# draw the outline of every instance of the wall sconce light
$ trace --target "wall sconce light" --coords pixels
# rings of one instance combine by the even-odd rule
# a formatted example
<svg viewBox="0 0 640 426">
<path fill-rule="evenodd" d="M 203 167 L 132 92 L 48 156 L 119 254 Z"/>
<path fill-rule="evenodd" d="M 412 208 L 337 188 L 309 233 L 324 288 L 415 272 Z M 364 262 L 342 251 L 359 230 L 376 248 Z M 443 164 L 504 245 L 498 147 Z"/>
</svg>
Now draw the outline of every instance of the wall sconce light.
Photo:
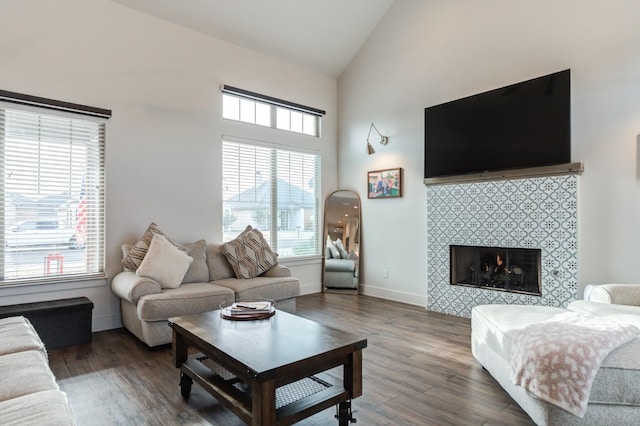
<svg viewBox="0 0 640 426">
<path fill-rule="evenodd" d="M 375 153 L 375 151 L 373 147 L 370 142 L 370 136 L 373 128 L 380 137 L 380 142 L 379 140 L 380 145 L 386 146 L 389 140 L 387 136 L 383 136 L 375 126 L 373 122 L 372 122 L 368 133 L 367 140 L 367 154 L 370 155 Z"/>
</svg>

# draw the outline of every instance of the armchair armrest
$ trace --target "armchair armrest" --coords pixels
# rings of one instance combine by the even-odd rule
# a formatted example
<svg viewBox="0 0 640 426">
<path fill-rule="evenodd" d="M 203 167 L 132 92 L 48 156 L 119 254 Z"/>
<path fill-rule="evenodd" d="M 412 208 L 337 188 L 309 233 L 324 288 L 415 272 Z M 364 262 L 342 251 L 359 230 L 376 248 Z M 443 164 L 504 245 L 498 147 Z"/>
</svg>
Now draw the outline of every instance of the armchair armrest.
<svg viewBox="0 0 640 426">
<path fill-rule="evenodd" d="M 289 268 L 283 265 L 277 264 L 268 270 L 264 272 L 261 276 L 266 277 L 291 277 L 291 272 Z"/>
<path fill-rule="evenodd" d="M 162 290 L 160 285 L 155 281 L 146 277 L 139 277 L 134 272 L 128 271 L 117 273 L 111 283 L 112 292 L 119 297 L 128 301 L 135 305 L 140 297 L 149 294 L 161 293 Z"/>
<path fill-rule="evenodd" d="M 587 285 L 584 292 L 584 300 L 613 304 L 640 306 L 640 284 L 605 284 L 601 285 Z"/>
</svg>

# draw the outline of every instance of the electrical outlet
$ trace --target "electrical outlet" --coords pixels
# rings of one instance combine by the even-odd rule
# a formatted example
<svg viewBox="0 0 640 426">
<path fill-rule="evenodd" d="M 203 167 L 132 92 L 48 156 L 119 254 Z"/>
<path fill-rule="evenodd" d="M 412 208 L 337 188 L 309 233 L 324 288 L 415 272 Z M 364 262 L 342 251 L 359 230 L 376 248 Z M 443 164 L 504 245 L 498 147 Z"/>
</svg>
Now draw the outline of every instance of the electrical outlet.
<svg viewBox="0 0 640 426">
<path fill-rule="evenodd" d="M 384 279 L 388 279 L 389 273 L 389 271 L 387 270 L 383 270 L 383 277 Z"/>
</svg>

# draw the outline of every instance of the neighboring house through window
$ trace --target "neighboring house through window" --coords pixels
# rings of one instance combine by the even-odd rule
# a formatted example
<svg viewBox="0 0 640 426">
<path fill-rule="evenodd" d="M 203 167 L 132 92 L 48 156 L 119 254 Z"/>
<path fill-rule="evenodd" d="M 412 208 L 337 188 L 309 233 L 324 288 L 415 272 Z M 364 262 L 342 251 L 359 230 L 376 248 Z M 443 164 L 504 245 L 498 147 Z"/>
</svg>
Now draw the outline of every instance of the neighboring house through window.
<svg viewBox="0 0 640 426">
<path fill-rule="evenodd" d="M 275 251 L 282 257 L 289 257 L 317 255 L 319 236 L 318 206 L 319 190 L 317 186 L 319 179 L 320 160 L 318 155 L 223 141 L 223 178 L 224 240 L 228 241 L 234 238 L 249 225 L 260 230 Z"/>
<path fill-rule="evenodd" d="M 0 214 L 0 285 L 27 282 L 35 282 L 104 276 L 104 175 L 105 119 L 110 116 L 110 111 L 8 92 L 0 91 Z"/>
</svg>

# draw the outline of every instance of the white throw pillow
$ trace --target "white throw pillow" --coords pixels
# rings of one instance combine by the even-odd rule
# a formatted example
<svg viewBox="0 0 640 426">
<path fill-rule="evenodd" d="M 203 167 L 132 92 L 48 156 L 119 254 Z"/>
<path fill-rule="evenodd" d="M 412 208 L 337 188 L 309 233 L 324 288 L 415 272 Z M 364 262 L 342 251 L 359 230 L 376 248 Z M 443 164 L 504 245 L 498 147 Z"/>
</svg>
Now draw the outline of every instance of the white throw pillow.
<svg viewBox="0 0 640 426">
<path fill-rule="evenodd" d="M 161 234 L 155 234 L 145 256 L 140 265 L 136 271 L 136 275 L 153 279 L 163 288 L 178 288 L 180 285 L 193 259 L 170 242 Z"/>
<path fill-rule="evenodd" d="M 344 244 L 343 246 L 342 240 L 338 238 L 335 242 L 335 245 L 339 252 L 342 259 L 349 259 L 349 255 L 345 249 Z"/>
<path fill-rule="evenodd" d="M 340 257 L 340 253 L 334 242 L 331 240 L 329 236 L 327 236 L 326 247 L 330 251 L 331 255 L 331 258 L 335 258 L 339 259 Z"/>
</svg>

